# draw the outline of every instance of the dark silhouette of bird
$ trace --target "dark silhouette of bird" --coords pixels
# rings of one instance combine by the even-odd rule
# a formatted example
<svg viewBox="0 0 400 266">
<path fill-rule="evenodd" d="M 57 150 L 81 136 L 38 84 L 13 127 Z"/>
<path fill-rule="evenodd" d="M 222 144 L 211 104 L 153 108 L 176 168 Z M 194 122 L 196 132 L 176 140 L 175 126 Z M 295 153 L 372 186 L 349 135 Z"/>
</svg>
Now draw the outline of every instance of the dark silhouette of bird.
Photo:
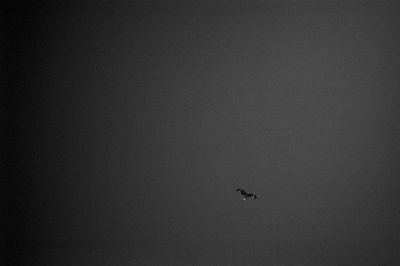
<svg viewBox="0 0 400 266">
<path fill-rule="evenodd" d="M 248 193 L 244 190 L 240 188 L 236 189 L 237 192 L 240 192 L 243 198 L 241 199 L 245 200 L 250 199 L 254 200 L 258 198 L 257 197 L 256 195 L 252 193 Z"/>
</svg>

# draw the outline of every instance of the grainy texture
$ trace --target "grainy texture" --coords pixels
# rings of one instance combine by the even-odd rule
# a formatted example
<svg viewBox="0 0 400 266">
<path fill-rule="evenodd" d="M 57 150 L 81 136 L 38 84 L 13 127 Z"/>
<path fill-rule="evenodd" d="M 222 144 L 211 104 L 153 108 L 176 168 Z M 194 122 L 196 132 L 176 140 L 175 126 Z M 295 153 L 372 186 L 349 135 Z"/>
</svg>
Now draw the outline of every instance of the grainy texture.
<svg viewBox="0 0 400 266">
<path fill-rule="evenodd" d="M 288 3 L 202 2 L 104 2 L 68 5 L 22 3 L 7 7 L 5 48 L 6 58 L 5 123 L 6 209 L 7 260 L 13 265 L 400 265 L 400 214 L 399 209 L 400 103 L 400 5 L 395 3 L 327 2 Z M 255 201 L 242 201 L 236 190 L 240 186 L 260 197 Z"/>
</svg>

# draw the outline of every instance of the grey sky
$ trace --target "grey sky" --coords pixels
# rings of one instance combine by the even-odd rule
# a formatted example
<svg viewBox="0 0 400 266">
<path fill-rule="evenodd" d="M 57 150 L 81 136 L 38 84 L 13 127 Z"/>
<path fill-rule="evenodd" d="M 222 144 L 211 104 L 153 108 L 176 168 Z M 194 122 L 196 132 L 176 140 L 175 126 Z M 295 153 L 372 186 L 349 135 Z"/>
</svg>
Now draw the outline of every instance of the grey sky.
<svg viewBox="0 0 400 266">
<path fill-rule="evenodd" d="M 25 244 L 26 262 L 37 261 L 38 265 L 87 265 L 92 264 L 137 265 L 245 265 L 250 262 L 260 265 L 396 265 L 399 261 L 399 131 L 399 76 L 400 6 L 393 3 L 293 3 L 237 4 L 185 3 L 168 2 L 163 4 L 113 3 L 12 9 L 19 17 L 14 19 L 14 72 L 17 78 L 11 106 L 14 113 L 10 131 L 16 146 L 13 152 L 19 167 L 15 172 L 17 183 L 14 187 L 21 211 L 17 215 L 21 228 L 18 239 Z M 243 201 L 235 191 L 238 186 L 259 195 L 257 201 Z"/>
</svg>

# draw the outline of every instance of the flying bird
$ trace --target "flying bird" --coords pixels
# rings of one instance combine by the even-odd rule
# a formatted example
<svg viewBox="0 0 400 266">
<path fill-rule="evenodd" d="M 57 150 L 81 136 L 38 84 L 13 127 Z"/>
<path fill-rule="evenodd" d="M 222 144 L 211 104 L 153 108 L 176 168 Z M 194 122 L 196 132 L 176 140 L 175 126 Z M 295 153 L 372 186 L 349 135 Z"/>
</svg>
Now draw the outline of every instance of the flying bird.
<svg viewBox="0 0 400 266">
<path fill-rule="evenodd" d="M 248 193 L 244 190 L 240 188 L 236 189 L 237 192 L 240 192 L 243 198 L 241 199 L 245 200 L 250 199 L 254 200 L 258 198 L 257 197 L 256 195 L 252 193 Z"/>
</svg>

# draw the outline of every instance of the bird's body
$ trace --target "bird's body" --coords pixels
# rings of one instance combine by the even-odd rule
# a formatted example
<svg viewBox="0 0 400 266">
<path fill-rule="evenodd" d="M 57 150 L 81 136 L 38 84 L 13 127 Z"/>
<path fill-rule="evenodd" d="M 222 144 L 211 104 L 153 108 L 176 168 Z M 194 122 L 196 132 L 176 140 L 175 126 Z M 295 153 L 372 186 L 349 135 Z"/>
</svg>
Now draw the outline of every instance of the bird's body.
<svg viewBox="0 0 400 266">
<path fill-rule="evenodd" d="M 236 191 L 241 193 L 241 194 L 243 198 L 241 199 L 245 200 L 250 199 L 254 200 L 258 198 L 257 197 L 256 195 L 252 193 L 248 193 L 244 190 L 240 188 L 239 187 Z"/>
</svg>

